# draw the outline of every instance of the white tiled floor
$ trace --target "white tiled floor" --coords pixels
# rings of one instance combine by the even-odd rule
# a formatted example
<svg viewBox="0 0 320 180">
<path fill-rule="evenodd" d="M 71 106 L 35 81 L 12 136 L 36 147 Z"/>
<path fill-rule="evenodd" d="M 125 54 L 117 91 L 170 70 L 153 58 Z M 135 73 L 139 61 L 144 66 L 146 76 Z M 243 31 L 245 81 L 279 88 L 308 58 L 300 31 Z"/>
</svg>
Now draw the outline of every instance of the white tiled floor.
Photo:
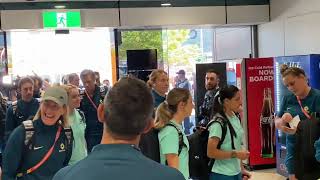
<svg viewBox="0 0 320 180">
<path fill-rule="evenodd" d="M 265 170 L 260 170 L 251 172 L 252 176 L 251 180 L 286 180 L 286 178 L 276 173 L 276 169 L 267 169 Z"/>
</svg>

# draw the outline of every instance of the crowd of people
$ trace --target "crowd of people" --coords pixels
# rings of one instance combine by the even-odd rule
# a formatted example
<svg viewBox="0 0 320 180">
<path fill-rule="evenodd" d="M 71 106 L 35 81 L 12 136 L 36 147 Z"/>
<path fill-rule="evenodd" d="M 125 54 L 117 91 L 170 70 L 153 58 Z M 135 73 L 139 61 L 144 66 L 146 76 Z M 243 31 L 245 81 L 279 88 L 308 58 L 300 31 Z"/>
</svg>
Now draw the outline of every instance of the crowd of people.
<svg viewBox="0 0 320 180">
<path fill-rule="evenodd" d="M 176 86 L 169 91 L 169 80 L 168 73 L 162 70 L 155 70 L 150 74 L 148 83 L 130 76 L 122 78 L 111 88 L 100 83 L 100 75 L 92 70 L 83 70 L 80 75 L 73 73 L 65 77 L 62 85 L 51 85 L 47 80 L 45 84 L 40 78 L 22 77 L 19 81 L 17 87 L 18 93 L 17 100 L 7 105 L 1 95 L 0 108 L 0 118 L 5 120 L 5 128 L 1 130 L 3 138 L 1 142 L 2 158 L 2 180 L 29 180 L 114 179 L 149 179 L 158 180 L 162 179 L 171 180 L 195 179 L 204 180 L 231 180 L 250 179 L 251 175 L 244 167 L 242 161 L 248 159 L 250 154 L 243 146 L 243 136 L 244 132 L 239 114 L 242 110 L 242 101 L 239 89 L 232 85 L 219 85 L 219 73 L 213 70 L 208 70 L 204 78 L 206 91 L 203 103 L 199 107 L 198 122 L 195 131 L 206 137 L 204 156 L 209 159 L 208 171 L 200 176 L 192 173 L 189 153 L 193 147 L 186 130 L 190 125 L 189 117 L 194 109 L 193 99 L 190 90 L 190 84 L 185 77 L 185 71 L 181 70 L 177 72 L 178 78 Z M 286 161 L 290 180 L 301 179 L 314 179 L 320 177 L 318 161 L 320 161 L 320 143 L 319 136 L 312 136 L 312 146 L 315 152 L 302 155 L 305 150 L 296 144 L 305 144 L 303 132 L 318 130 L 311 120 L 318 117 L 320 110 L 320 91 L 309 87 L 305 73 L 302 69 L 282 65 L 281 70 L 283 82 L 291 93 L 282 100 L 282 105 L 276 119 L 276 127 L 287 134 L 287 147 L 288 151 Z M 158 159 L 151 158 L 149 152 L 151 147 L 145 147 L 152 137 L 156 138 L 156 146 Z M 287 126 L 296 114 L 302 119 L 299 128 Z M 84 87 L 80 89 L 80 79 Z M 303 165 L 296 164 L 299 160 Z M 150 135 L 152 131 L 154 136 Z"/>
</svg>

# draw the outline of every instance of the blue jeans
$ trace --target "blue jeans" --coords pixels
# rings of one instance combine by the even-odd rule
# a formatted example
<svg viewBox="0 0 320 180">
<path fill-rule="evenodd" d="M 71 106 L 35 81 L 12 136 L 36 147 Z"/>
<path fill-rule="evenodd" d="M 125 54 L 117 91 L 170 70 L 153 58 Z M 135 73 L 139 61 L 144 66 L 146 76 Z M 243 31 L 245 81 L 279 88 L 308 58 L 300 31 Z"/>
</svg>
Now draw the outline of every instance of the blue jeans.
<svg viewBox="0 0 320 180">
<path fill-rule="evenodd" d="M 213 180 L 242 180 L 242 174 L 240 173 L 237 175 L 233 176 L 229 176 L 216 173 L 212 173 L 214 172 L 210 173 L 210 178 L 208 179 Z"/>
</svg>

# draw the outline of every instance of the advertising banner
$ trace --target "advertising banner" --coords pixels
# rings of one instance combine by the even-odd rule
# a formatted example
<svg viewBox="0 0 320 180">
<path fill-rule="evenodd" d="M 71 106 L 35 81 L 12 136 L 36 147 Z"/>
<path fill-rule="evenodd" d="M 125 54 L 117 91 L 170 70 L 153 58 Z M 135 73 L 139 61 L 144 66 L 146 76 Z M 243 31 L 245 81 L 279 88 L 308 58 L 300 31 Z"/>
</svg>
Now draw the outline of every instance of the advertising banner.
<svg viewBox="0 0 320 180">
<path fill-rule="evenodd" d="M 251 166 L 264 165 L 275 164 L 275 140 L 274 109 L 274 81 L 273 58 L 261 58 L 257 59 L 245 59 L 246 63 L 246 81 L 247 109 L 248 140 L 248 145 L 250 153 L 249 164 Z"/>
</svg>

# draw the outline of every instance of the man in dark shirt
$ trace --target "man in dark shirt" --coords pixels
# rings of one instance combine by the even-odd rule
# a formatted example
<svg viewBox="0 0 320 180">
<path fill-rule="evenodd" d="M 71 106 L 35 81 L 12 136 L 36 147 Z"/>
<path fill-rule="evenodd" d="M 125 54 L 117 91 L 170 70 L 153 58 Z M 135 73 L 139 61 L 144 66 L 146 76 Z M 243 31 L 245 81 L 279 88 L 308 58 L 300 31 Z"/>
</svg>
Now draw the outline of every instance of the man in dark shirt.
<svg viewBox="0 0 320 180">
<path fill-rule="evenodd" d="M 177 81 L 175 85 L 175 88 L 181 88 L 185 89 L 190 90 L 191 88 L 190 82 L 188 80 L 185 75 L 186 74 L 184 70 L 180 70 L 175 74 L 179 75 L 177 77 Z"/>
<path fill-rule="evenodd" d="M 12 131 L 17 127 L 24 121 L 30 119 L 31 117 L 35 115 L 38 110 L 39 106 L 39 100 L 38 100 L 33 97 L 34 89 L 34 80 L 29 77 L 24 77 L 19 80 L 18 86 L 18 90 L 20 93 L 21 97 L 22 98 L 17 101 L 13 102 L 11 106 L 7 109 L 6 117 L 5 130 L 5 139 L 7 140 L 9 137 Z"/>
<path fill-rule="evenodd" d="M 91 152 L 92 148 L 96 145 L 100 143 L 103 131 L 103 125 L 102 123 L 98 121 L 97 113 L 97 109 L 100 104 L 102 103 L 104 98 L 107 91 L 107 90 L 102 87 L 97 86 L 96 83 L 95 73 L 91 70 L 83 70 L 80 75 L 81 80 L 85 89 L 80 90 L 81 100 L 80 109 L 84 112 L 86 120 L 86 129 L 85 136 L 87 143 L 88 152 Z"/>
<path fill-rule="evenodd" d="M 144 180 L 184 180 L 183 175 L 177 170 L 160 164 L 149 159 L 142 154 L 137 147 L 139 143 L 141 134 L 147 132 L 153 125 L 152 113 L 153 111 L 153 99 L 150 91 L 144 82 L 135 78 L 128 77 L 120 80 L 112 87 L 104 101 L 104 104 L 99 106 L 98 113 L 99 119 L 104 125 L 104 129 L 101 144 L 96 146 L 88 157 L 80 161 L 74 165 L 60 170 L 52 180 L 87 180 L 91 179 L 100 180 L 115 180 Z"/>
<path fill-rule="evenodd" d="M 205 87 L 207 91 L 205 95 L 203 103 L 199 108 L 199 125 L 202 126 L 206 126 L 207 124 L 210 120 L 210 118 L 213 106 L 214 98 L 216 94 L 219 90 L 219 81 L 220 83 L 219 77 L 219 73 L 214 70 L 211 69 L 206 72 L 205 83 Z"/>
</svg>

